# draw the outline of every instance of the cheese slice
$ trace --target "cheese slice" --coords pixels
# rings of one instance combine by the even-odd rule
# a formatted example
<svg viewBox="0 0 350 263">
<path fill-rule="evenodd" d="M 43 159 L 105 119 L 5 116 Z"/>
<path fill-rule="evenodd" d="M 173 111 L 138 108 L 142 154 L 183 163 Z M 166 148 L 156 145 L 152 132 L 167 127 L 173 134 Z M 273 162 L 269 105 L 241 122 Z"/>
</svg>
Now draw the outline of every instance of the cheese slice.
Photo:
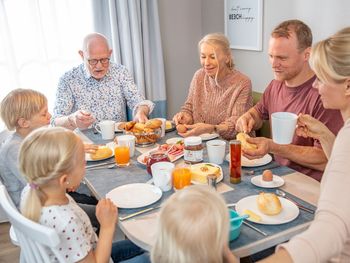
<svg viewBox="0 0 350 263">
<path fill-rule="evenodd" d="M 191 167 L 191 179 L 194 181 L 205 184 L 207 183 L 207 175 L 212 174 L 216 175 L 218 177 L 220 174 L 220 168 L 209 164 L 203 164 L 199 165 L 195 165 Z"/>
<path fill-rule="evenodd" d="M 261 216 L 260 216 L 252 211 L 248 209 L 246 209 L 243 211 L 243 215 L 244 214 L 248 215 L 250 220 L 257 222 L 260 222 L 262 220 Z"/>
</svg>

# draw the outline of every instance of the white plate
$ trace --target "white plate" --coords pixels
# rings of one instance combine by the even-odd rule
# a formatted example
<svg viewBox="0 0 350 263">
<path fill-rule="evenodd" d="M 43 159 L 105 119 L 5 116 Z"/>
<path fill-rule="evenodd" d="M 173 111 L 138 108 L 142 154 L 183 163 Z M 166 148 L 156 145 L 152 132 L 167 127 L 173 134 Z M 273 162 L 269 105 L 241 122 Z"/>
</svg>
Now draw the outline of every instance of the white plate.
<svg viewBox="0 0 350 263">
<path fill-rule="evenodd" d="M 118 126 L 122 123 L 124 122 L 116 122 L 115 125 L 115 132 L 122 133 L 123 131 L 123 130 L 118 128 Z"/>
<path fill-rule="evenodd" d="M 237 202 L 236 207 L 236 211 L 242 216 L 245 209 L 249 209 L 258 215 L 263 219 L 259 222 L 252 221 L 248 217 L 247 220 L 260 224 L 274 225 L 287 223 L 295 219 L 299 214 L 299 208 L 292 202 L 284 198 L 278 197 L 281 202 L 282 210 L 280 214 L 273 216 L 269 216 L 264 214 L 258 209 L 257 204 L 257 199 L 258 195 L 254 195 L 243 198 Z"/>
<path fill-rule="evenodd" d="M 271 155 L 267 154 L 261 158 L 251 160 L 242 155 L 241 158 L 241 165 L 244 167 L 256 167 L 265 165 L 271 162 L 272 160 L 272 159 Z M 226 161 L 230 162 L 230 154 L 227 154 L 226 157 Z"/>
<path fill-rule="evenodd" d="M 93 161 L 91 162 L 95 161 L 99 161 L 108 159 L 114 156 L 114 152 L 115 144 L 114 142 L 110 142 L 105 145 L 108 147 L 112 150 L 112 155 L 108 157 L 96 160 L 91 159 L 90 154 L 86 153 L 85 152 L 85 157 L 86 161 L 90 161 L 88 162 Z"/>
<path fill-rule="evenodd" d="M 158 147 L 152 149 L 144 153 L 137 157 L 137 160 L 140 164 L 145 165 L 147 164 L 144 162 L 143 161 L 145 156 L 148 156 L 150 153 L 151 152 L 156 150 L 159 149 L 159 145 Z M 183 157 L 184 153 L 183 151 L 183 153 L 175 156 L 173 155 L 169 155 L 170 159 L 171 162 L 175 162 L 176 161 L 182 157 Z"/>
<path fill-rule="evenodd" d="M 262 175 L 258 175 L 251 178 L 251 183 L 259 187 L 266 188 L 276 188 L 282 186 L 284 183 L 284 181 L 282 177 L 275 175 L 273 175 L 273 180 L 270 182 L 266 182 L 262 180 Z"/>
<path fill-rule="evenodd" d="M 201 163 L 197 164 L 191 165 L 191 167 L 200 166 L 204 164 L 208 164 L 219 168 L 220 170 L 220 174 L 217 179 L 217 183 L 223 180 L 223 173 L 222 169 L 219 165 L 212 163 Z M 208 183 L 203 183 L 191 180 L 192 185 L 193 184 L 200 185 L 205 185 Z"/>
<path fill-rule="evenodd" d="M 178 142 L 178 141 L 182 141 L 183 143 L 184 139 L 185 138 L 179 137 L 172 137 L 174 138 L 170 138 L 166 140 L 166 143 L 169 144 L 174 144 Z"/>
<path fill-rule="evenodd" d="M 219 137 L 219 134 L 215 133 L 205 133 L 198 136 L 201 137 L 202 140 L 205 141 L 213 139 Z"/>
<path fill-rule="evenodd" d="M 112 190 L 106 194 L 106 198 L 111 199 L 115 205 L 119 208 L 138 208 L 146 206 L 154 203 L 160 199 L 162 195 L 162 191 L 157 187 L 153 185 L 144 183 L 135 183 L 123 185 Z"/>
</svg>

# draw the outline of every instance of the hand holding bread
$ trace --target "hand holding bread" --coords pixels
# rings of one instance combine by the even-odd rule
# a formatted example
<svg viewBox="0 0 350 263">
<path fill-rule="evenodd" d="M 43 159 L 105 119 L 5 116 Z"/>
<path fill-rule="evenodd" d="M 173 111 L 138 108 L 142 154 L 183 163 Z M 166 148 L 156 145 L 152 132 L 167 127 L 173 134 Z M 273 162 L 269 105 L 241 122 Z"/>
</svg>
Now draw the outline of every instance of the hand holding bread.
<svg viewBox="0 0 350 263">
<path fill-rule="evenodd" d="M 236 135 L 236 139 L 240 141 L 241 143 L 242 149 L 248 149 L 255 150 L 257 149 L 257 145 L 249 143 L 248 141 L 247 143 L 247 138 L 251 138 L 250 137 L 248 134 L 244 133 L 239 133 Z"/>
</svg>

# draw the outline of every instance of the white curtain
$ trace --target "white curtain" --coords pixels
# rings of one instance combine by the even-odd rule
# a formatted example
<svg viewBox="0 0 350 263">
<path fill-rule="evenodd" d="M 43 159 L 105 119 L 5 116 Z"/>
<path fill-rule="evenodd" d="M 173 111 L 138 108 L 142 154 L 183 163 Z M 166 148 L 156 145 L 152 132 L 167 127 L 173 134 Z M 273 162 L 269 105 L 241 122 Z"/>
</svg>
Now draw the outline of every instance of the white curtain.
<svg viewBox="0 0 350 263">
<path fill-rule="evenodd" d="M 93 4 L 95 27 L 95 31 L 106 35 L 110 42 L 113 50 L 113 60 L 124 65 L 125 65 L 134 77 L 135 83 L 139 89 L 146 98 L 156 103 L 156 106 L 152 116 L 157 117 L 166 117 L 166 94 L 164 68 L 158 13 L 158 4 L 157 0 L 95 0 Z"/>
<path fill-rule="evenodd" d="M 81 47 L 83 38 L 86 34 L 93 31 L 93 22 L 92 17 L 91 2 L 87 0 L 0 0 L 0 101 L 10 91 L 17 88 L 29 88 L 41 91 L 47 96 L 49 103 L 49 109 L 53 109 L 55 94 L 59 77 L 67 70 L 82 62 L 77 52 Z"/>
</svg>

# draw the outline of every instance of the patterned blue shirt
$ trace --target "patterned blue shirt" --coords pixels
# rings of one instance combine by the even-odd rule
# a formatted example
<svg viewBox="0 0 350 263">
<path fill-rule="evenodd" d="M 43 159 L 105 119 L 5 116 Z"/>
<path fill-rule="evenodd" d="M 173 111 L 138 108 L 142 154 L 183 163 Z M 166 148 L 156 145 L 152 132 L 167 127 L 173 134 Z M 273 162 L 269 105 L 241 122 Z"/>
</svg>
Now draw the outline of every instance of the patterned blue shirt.
<svg viewBox="0 0 350 263">
<path fill-rule="evenodd" d="M 52 121 L 54 123 L 55 118 L 69 115 L 79 110 L 86 110 L 93 114 L 97 121 L 106 120 L 124 121 L 127 119 L 126 112 L 126 105 L 133 110 L 134 115 L 138 106 L 144 105 L 148 106 L 151 112 L 155 104 L 149 100 L 145 100 L 138 90 L 131 76 L 125 66 L 118 64 L 110 63 L 109 69 L 107 73 L 102 79 L 98 80 L 92 77 L 84 64 L 82 64 L 65 73 L 60 79 L 57 92 Z"/>
</svg>

